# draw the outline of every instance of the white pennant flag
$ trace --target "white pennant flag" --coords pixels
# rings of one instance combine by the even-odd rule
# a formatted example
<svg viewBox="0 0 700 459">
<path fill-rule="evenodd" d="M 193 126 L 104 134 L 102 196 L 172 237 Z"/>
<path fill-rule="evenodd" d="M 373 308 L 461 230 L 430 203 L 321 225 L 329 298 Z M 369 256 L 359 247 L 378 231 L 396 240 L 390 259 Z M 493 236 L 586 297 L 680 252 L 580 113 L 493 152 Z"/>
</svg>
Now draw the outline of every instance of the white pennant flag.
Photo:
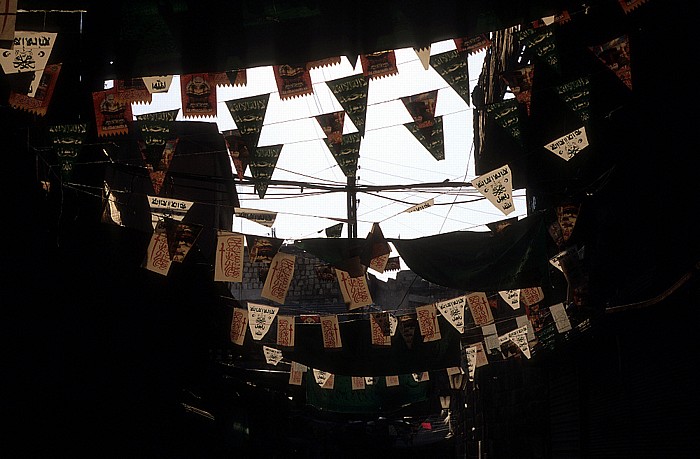
<svg viewBox="0 0 700 459">
<path fill-rule="evenodd" d="M 172 82 L 173 76 L 171 75 L 162 75 L 164 76 L 159 76 L 141 77 L 146 87 L 151 94 L 156 93 L 164 93 L 168 92 Z"/>
<path fill-rule="evenodd" d="M 571 324 L 565 309 L 563 303 L 558 303 L 550 306 L 550 311 L 555 323 L 556 328 L 559 333 L 563 333 L 572 329 Z"/>
<path fill-rule="evenodd" d="M 545 145 L 546 148 L 553 153 L 564 160 L 568 161 L 589 145 L 585 129 L 585 126 L 578 129 L 555 140 Z"/>
<path fill-rule="evenodd" d="M 365 389 L 365 381 L 364 377 L 351 377 L 351 382 L 352 390 L 360 390 Z"/>
<path fill-rule="evenodd" d="M 235 282 L 242 282 L 243 278 L 244 258 L 244 243 L 245 235 L 219 230 L 217 232 L 217 247 L 215 257 L 214 281 Z"/>
<path fill-rule="evenodd" d="M 502 299 L 514 310 L 520 309 L 520 289 L 512 289 L 510 290 L 500 291 L 498 292 Z"/>
<path fill-rule="evenodd" d="M 267 346 L 263 346 L 263 352 L 267 363 L 269 364 L 276 365 L 282 360 L 283 356 L 282 351 L 277 349 L 272 348 Z"/>
<path fill-rule="evenodd" d="M 250 330 L 254 340 L 261 340 L 269 330 L 272 323 L 279 310 L 279 307 L 252 303 L 248 303 L 248 321 Z"/>
<path fill-rule="evenodd" d="M 447 300 L 434 303 L 435 305 L 440 312 L 448 321 L 460 334 L 464 333 L 464 311 L 466 303 L 466 295 Z"/>
<path fill-rule="evenodd" d="M 529 342 L 534 341 L 536 338 L 534 333 L 534 329 L 527 315 L 516 316 L 516 326 L 519 328 L 525 326 L 527 327 L 527 338 Z"/>
<path fill-rule="evenodd" d="M 170 218 L 178 221 L 182 221 L 194 202 L 167 198 L 148 195 L 149 206 L 151 210 L 152 222 L 154 229 L 158 221 L 164 218 Z"/>
<path fill-rule="evenodd" d="M 144 262 L 144 267 L 151 271 L 162 275 L 167 276 L 172 263 L 168 247 L 167 237 L 164 223 L 160 222 L 155 226 L 147 251 L 146 258 Z"/>
<path fill-rule="evenodd" d="M 467 362 L 469 379 L 472 380 L 474 379 L 475 371 L 477 360 L 477 346 L 470 346 L 465 349 L 466 358 Z"/>
<path fill-rule="evenodd" d="M 512 188 L 513 183 L 511 171 L 508 165 L 503 166 L 491 171 L 476 178 L 471 183 L 475 188 L 495 206 L 506 215 L 509 214 L 515 210 L 514 206 Z"/>
<path fill-rule="evenodd" d="M 303 374 L 306 372 L 307 368 L 305 365 L 292 361 L 291 364 L 290 375 L 289 380 L 289 384 L 294 385 L 301 385 L 302 383 Z"/>
<path fill-rule="evenodd" d="M 272 227 L 276 219 L 277 213 L 272 211 L 261 210 L 242 208 L 237 208 L 237 206 L 234 210 L 234 215 L 238 217 L 247 219 L 267 227 Z"/>
<path fill-rule="evenodd" d="M 404 213 L 409 213 L 419 211 L 433 206 L 434 204 L 434 198 L 432 198 L 428 200 L 404 210 Z"/>
<path fill-rule="evenodd" d="M 315 380 L 318 385 L 323 388 L 330 388 L 326 385 L 330 384 L 332 389 L 332 383 L 330 383 L 332 375 L 330 372 L 323 371 L 321 370 L 313 369 L 313 372 Z"/>
<path fill-rule="evenodd" d="M 427 70 L 430 66 L 430 56 L 431 46 L 420 48 L 414 48 L 415 51 L 419 59 L 425 70 Z"/>
<path fill-rule="evenodd" d="M 509 340 L 515 344 L 523 353 L 530 360 L 531 356 L 527 335 L 527 328 L 528 327 L 524 326 L 498 337 L 499 343 L 502 344 Z"/>
<path fill-rule="evenodd" d="M 15 31 L 13 45 L 12 49 L 4 50 L 0 53 L 0 64 L 5 74 L 33 72 L 45 69 L 55 41 L 58 33 L 52 32 Z"/>
</svg>

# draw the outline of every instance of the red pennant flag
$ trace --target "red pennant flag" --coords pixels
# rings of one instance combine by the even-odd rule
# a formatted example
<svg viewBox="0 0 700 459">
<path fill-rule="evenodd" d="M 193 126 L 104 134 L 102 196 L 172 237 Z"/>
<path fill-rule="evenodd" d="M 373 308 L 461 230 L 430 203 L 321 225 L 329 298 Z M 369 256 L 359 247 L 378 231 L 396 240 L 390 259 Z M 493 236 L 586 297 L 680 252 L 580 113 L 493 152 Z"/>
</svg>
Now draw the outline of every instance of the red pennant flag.
<svg viewBox="0 0 700 459">
<path fill-rule="evenodd" d="M 513 71 L 505 73 L 502 76 L 503 81 L 509 86 L 515 97 L 518 102 L 524 104 L 526 108 L 528 116 L 530 115 L 530 109 L 532 86 L 534 71 L 534 65 L 529 65 Z"/>
<path fill-rule="evenodd" d="M 99 137 L 114 135 L 128 134 L 129 130 L 129 126 L 133 118 L 131 105 L 120 101 L 117 92 L 116 88 L 106 90 L 93 92 L 93 104 L 96 120 L 97 133 Z"/>
<path fill-rule="evenodd" d="M 135 103 L 152 103 L 152 95 L 145 84 L 142 78 L 132 78 L 130 79 L 118 80 L 114 83 L 117 89 L 117 96 L 120 101 L 128 104 Z"/>
<path fill-rule="evenodd" d="M 630 59 L 629 41 L 627 35 L 622 36 L 597 46 L 589 47 L 594 54 L 632 91 L 632 85 Z"/>
<path fill-rule="evenodd" d="M 618 1 L 626 15 L 627 14 L 646 2 L 648 0 L 618 0 Z"/>
<path fill-rule="evenodd" d="M 29 112 L 39 116 L 45 116 L 48 109 L 62 64 L 47 65 L 44 70 L 38 86 L 33 97 L 12 91 L 10 92 L 9 101 L 9 105 L 14 108 Z"/>
<path fill-rule="evenodd" d="M 217 114 L 217 96 L 216 85 L 218 80 L 216 74 L 204 73 L 191 74 L 181 75 L 180 79 L 181 99 L 182 99 L 183 117 L 215 117 Z"/>
<path fill-rule="evenodd" d="M 364 76 L 370 79 L 383 77 L 397 74 L 398 70 L 396 64 L 396 58 L 393 50 L 386 51 L 383 51 L 361 55 L 360 57 Z"/>
<path fill-rule="evenodd" d="M 327 143 L 334 146 L 337 150 L 338 155 L 340 152 L 340 146 L 342 143 L 342 136 L 344 124 L 345 111 L 340 111 L 331 113 L 319 115 L 315 117 L 323 131 L 328 141 Z"/>
<path fill-rule="evenodd" d="M 336 65 L 341 63 L 341 56 L 335 57 L 327 58 L 319 60 L 307 62 L 306 67 L 310 70 L 316 68 L 326 67 L 329 66 Z"/>
<path fill-rule="evenodd" d="M 476 36 L 468 38 L 455 38 L 454 41 L 458 52 L 465 51 L 469 54 L 474 54 L 483 50 L 490 46 L 491 42 L 489 38 L 484 34 L 480 34 Z"/>
<path fill-rule="evenodd" d="M 236 128 L 235 130 L 227 130 L 222 132 L 226 143 L 229 154 L 233 162 L 238 176 L 240 180 L 243 180 L 245 172 L 248 166 L 250 159 L 250 154 L 247 146 L 240 133 Z"/>
<path fill-rule="evenodd" d="M 313 93 L 313 88 L 309 71 L 305 65 L 292 65 L 284 64 L 282 65 L 274 65 L 273 69 L 280 99 L 285 99 L 307 95 Z"/>
</svg>

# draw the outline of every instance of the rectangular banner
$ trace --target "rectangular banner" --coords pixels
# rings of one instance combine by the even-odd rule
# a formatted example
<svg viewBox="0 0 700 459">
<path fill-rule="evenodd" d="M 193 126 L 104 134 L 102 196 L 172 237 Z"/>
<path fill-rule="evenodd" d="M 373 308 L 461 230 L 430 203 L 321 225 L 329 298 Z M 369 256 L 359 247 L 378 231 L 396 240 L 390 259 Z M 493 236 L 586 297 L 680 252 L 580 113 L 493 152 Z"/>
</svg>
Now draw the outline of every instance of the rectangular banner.
<svg viewBox="0 0 700 459">
<path fill-rule="evenodd" d="M 437 319 L 436 309 L 434 304 L 427 305 L 416 307 L 417 319 L 420 332 L 423 337 L 423 341 L 426 342 L 435 341 L 441 339 L 441 335 L 439 325 Z"/>
<path fill-rule="evenodd" d="M 279 315 L 277 318 L 277 339 L 276 341 L 278 346 L 289 347 L 294 347 L 295 339 L 295 317 L 287 315 Z"/>
<path fill-rule="evenodd" d="M 294 272 L 296 256 L 281 252 L 277 252 L 271 261 L 269 270 L 261 293 L 261 297 L 274 301 L 283 305 L 292 280 Z"/>
<path fill-rule="evenodd" d="M 217 230 L 217 245 L 214 274 L 214 281 L 219 282 L 242 282 L 243 278 L 244 260 L 244 244 L 245 238 L 243 234 L 234 233 L 226 231 Z"/>
</svg>

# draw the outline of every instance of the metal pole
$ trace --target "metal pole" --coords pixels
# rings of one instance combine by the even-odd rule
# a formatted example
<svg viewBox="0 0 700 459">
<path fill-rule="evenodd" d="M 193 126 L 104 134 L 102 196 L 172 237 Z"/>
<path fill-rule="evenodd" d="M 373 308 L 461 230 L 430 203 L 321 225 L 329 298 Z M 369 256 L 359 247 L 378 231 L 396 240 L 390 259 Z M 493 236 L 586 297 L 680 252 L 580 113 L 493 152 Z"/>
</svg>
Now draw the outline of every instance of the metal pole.
<svg viewBox="0 0 700 459">
<path fill-rule="evenodd" d="M 348 230 L 348 238 L 357 238 L 357 208 L 356 183 L 355 175 L 347 178 L 347 208 Z"/>
</svg>

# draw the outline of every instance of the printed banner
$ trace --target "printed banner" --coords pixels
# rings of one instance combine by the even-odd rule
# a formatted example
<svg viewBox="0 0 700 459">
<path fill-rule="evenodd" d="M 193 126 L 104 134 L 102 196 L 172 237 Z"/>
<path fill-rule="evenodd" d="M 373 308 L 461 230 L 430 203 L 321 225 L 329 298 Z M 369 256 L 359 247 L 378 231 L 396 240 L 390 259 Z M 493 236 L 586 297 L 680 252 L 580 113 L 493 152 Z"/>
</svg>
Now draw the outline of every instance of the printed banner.
<svg viewBox="0 0 700 459">
<path fill-rule="evenodd" d="M 339 150 L 342 140 L 345 115 L 345 111 L 336 112 L 318 115 L 315 118 L 323 131 L 326 138 L 326 143 L 329 147 L 329 149 L 334 149 Z"/>
<path fill-rule="evenodd" d="M 509 166 L 505 165 L 500 168 L 493 170 L 478 177 L 470 183 L 495 206 L 506 215 L 509 214 L 515 210 L 512 195 L 512 184 L 513 182 Z"/>
<path fill-rule="evenodd" d="M 232 343 L 239 345 L 243 345 L 245 337 L 245 333 L 247 328 L 246 325 L 248 321 L 248 313 L 245 309 L 233 307 L 233 312 L 230 333 L 230 339 Z"/>
<path fill-rule="evenodd" d="M 564 103 L 584 122 L 588 121 L 590 117 L 590 81 L 588 77 L 582 77 L 577 79 L 555 87 L 555 91 Z"/>
<path fill-rule="evenodd" d="M 280 98 L 282 100 L 294 97 L 298 97 L 314 93 L 309 70 L 305 65 L 293 65 L 283 64 L 281 65 L 273 65 L 273 70 Z"/>
<path fill-rule="evenodd" d="M 237 177 L 243 181 L 245 172 L 248 167 L 250 160 L 250 154 L 247 146 L 245 142 L 237 129 L 222 131 L 229 155 L 230 156 L 236 170 Z"/>
<path fill-rule="evenodd" d="M 152 101 L 152 95 L 146 86 L 142 78 L 131 78 L 127 79 L 120 79 L 115 81 L 115 86 L 117 90 L 117 96 L 120 102 L 129 104 L 134 103 L 139 104 L 146 103 L 150 104 Z"/>
<path fill-rule="evenodd" d="M 155 228 L 157 223 L 164 218 L 169 218 L 180 221 L 183 219 L 193 204 L 194 202 L 154 196 L 147 196 L 151 212 L 153 228 Z"/>
<path fill-rule="evenodd" d="M 306 63 L 306 67 L 310 70 L 316 68 L 327 67 L 340 64 L 342 60 L 340 56 L 325 58 L 320 60 L 310 61 Z"/>
<path fill-rule="evenodd" d="M 344 175 L 347 177 L 355 177 L 359 158 L 359 153 L 362 137 L 359 132 L 342 135 L 340 144 L 332 144 L 329 139 L 323 139 Z"/>
<path fill-rule="evenodd" d="M 423 147 L 427 149 L 434 158 L 439 161 L 445 159 L 444 148 L 444 138 L 443 131 L 442 116 L 434 117 L 434 125 L 430 128 L 421 129 L 417 127 L 416 122 L 406 123 L 404 125 L 420 143 Z M 429 136 L 425 134 L 429 132 Z"/>
<path fill-rule="evenodd" d="M 87 135 L 87 124 L 67 124 L 50 126 L 48 130 L 52 145 L 59 164 L 62 178 L 65 180 L 71 179 L 73 171 L 73 166 L 82 148 L 85 139 Z"/>
<path fill-rule="evenodd" d="M 176 144 L 173 134 L 173 123 L 175 122 L 179 109 L 136 115 L 141 137 L 139 144 L 142 158 L 147 167 L 154 171 L 167 171 L 170 165 Z M 169 145 L 168 141 L 173 141 Z M 153 188 L 157 188 L 156 184 Z"/>
<path fill-rule="evenodd" d="M 283 358 L 283 355 L 281 350 L 276 349 L 263 345 L 263 353 L 266 359 L 266 363 L 271 364 L 276 366 Z"/>
<path fill-rule="evenodd" d="M 325 388 L 332 388 L 332 374 L 328 372 L 320 370 L 313 369 L 313 373 L 315 381 L 320 387 Z"/>
<path fill-rule="evenodd" d="M 339 223 L 329 227 L 325 228 L 325 233 L 326 237 L 331 238 L 337 238 L 341 237 L 343 225 L 343 223 Z"/>
<path fill-rule="evenodd" d="M 264 198 L 276 166 L 283 144 L 273 146 L 259 147 L 256 148 L 249 164 L 253 178 L 255 181 L 255 189 L 260 199 Z"/>
<path fill-rule="evenodd" d="M 351 386 L 352 390 L 364 390 L 366 386 L 364 377 L 351 377 Z"/>
<path fill-rule="evenodd" d="M 501 77 L 510 88 L 516 99 L 520 103 L 525 105 L 528 116 L 530 115 L 531 98 L 533 78 L 534 78 L 534 65 L 528 65 L 504 74 Z"/>
<path fill-rule="evenodd" d="M 289 348 L 294 347 L 295 339 L 295 320 L 294 316 L 280 315 L 277 318 L 277 337 L 276 342 L 278 346 L 288 347 Z"/>
<path fill-rule="evenodd" d="M 301 385 L 302 383 L 303 374 L 308 370 L 306 366 L 293 361 L 292 360 L 291 365 L 289 383 L 291 385 Z"/>
<path fill-rule="evenodd" d="M 214 282 L 242 282 L 243 278 L 244 262 L 244 235 L 221 230 L 217 230 L 217 246 L 215 263 Z"/>
<path fill-rule="evenodd" d="M 464 333 L 464 310 L 466 303 L 466 296 L 462 296 L 435 303 L 436 308 L 440 311 L 441 315 L 461 334 Z"/>
<path fill-rule="evenodd" d="M 385 376 L 385 379 L 386 387 L 390 387 L 399 386 L 400 383 L 398 375 L 392 375 L 388 376 Z"/>
<path fill-rule="evenodd" d="M 521 302 L 526 306 L 530 306 L 540 302 L 544 300 L 544 295 L 543 291 L 541 287 L 532 287 L 530 288 L 525 288 L 521 289 Z"/>
<path fill-rule="evenodd" d="M 0 22 L 2 22 L 2 26 L 0 26 L 0 48 L 8 49 L 12 49 L 14 43 L 17 8 L 17 4 L 18 0 L 0 0 Z"/>
<path fill-rule="evenodd" d="M 249 255 L 249 259 L 251 263 L 258 262 L 269 264 L 271 263 L 274 256 L 278 251 L 284 241 L 281 239 L 249 235 L 246 235 L 246 239 Z"/>
<path fill-rule="evenodd" d="M 500 291 L 498 292 L 502 299 L 514 310 L 520 309 L 520 289 L 511 289 L 513 290 Z"/>
<path fill-rule="evenodd" d="M 182 106 L 182 114 L 184 118 L 195 117 L 217 117 L 217 96 L 215 74 L 205 73 L 197 73 L 195 74 L 185 74 L 180 76 L 180 86 Z"/>
<path fill-rule="evenodd" d="M 158 93 L 167 93 L 169 90 L 173 79 L 173 75 L 162 75 L 158 76 L 141 77 L 143 81 L 145 87 L 151 94 Z"/>
<path fill-rule="evenodd" d="M 160 156 L 160 160 L 157 164 L 146 163 L 146 164 L 155 194 L 159 194 L 162 188 L 179 140 L 178 138 L 177 138 L 167 140 Z M 146 159 L 145 152 L 142 150 L 142 156 L 146 162 Z"/>
<path fill-rule="evenodd" d="M 364 246 L 361 253 L 361 263 L 366 266 L 371 267 L 378 272 L 383 272 L 388 256 L 391 252 L 391 248 L 385 238 L 378 222 L 374 222 L 365 240 Z"/>
<path fill-rule="evenodd" d="M 324 348 L 341 348 L 342 344 L 337 315 L 320 316 L 323 341 Z"/>
<path fill-rule="evenodd" d="M 277 252 L 273 258 L 261 293 L 261 297 L 274 301 L 281 304 L 284 304 L 294 272 L 296 256 L 281 252 Z"/>
<path fill-rule="evenodd" d="M 413 206 L 403 211 L 403 212 L 408 213 L 420 211 L 433 206 L 434 204 L 434 198 L 432 198 L 419 204 Z"/>
<path fill-rule="evenodd" d="M 335 269 L 336 275 L 345 304 L 348 306 L 348 310 L 352 310 L 371 305 L 373 303 L 367 282 L 366 277 L 363 275 L 359 277 L 351 277 L 348 272 L 337 269 Z"/>
<path fill-rule="evenodd" d="M 369 83 L 367 78 L 363 75 L 352 75 L 350 76 L 325 82 L 357 129 L 361 137 L 364 137 L 365 131 L 365 124 Z"/>
<path fill-rule="evenodd" d="M 22 110 L 40 116 L 45 116 L 51 101 L 62 63 L 47 65 L 44 69 L 37 85 L 32 84 L 32 88 L 35 88 L 32 96 L 11 90 L 9 97 L 9 105 L 15 109 Z"/>
<path fill-rule="evenodd" d="M 424 69 L 428 70 L 430 66 L 430 56 L 431 46 L 420 48 L 414 48 L 414 49 Z"/>
<path fill-rule="evenodd" d="M 398 70 L 396 64 L 395 52 L 392 50 L 388 50 L 365 54 L 361 54 L 360 58 L 363 70 L 363 75 L 370 79 L 380 78 L 397 74 Z"/>
<path fill-rule="evenodd" d="M 234 207 L 234 214 L 238 217 L 247 219 L 267 227 L 272 227 L 276 219 L 277 212 L 262 210 Z"/>
<path fill-rule="evenodd" d="M 194 223 L 188 223 L 168 218 L 164 218 L 166 230 L 166 234 L 168 241 L 168 247 L 171 260 L 174 262 L 182 263 L 184 259 L 196 241 L 204 226 Z"/>
<path fill-rule="evenodd" d="M 251 333 L 254 340 L 261 340 L 267 333 L 279 310 L 279 307 L 253 303 L 248 302 L 248 322 Z"/>
<path fill-rule="evenodd" d="M 470 54 L 474 54 L 484 50 L 491 45 L 491 42 L 487 35 L 488 34 L 480 34 L 473 37 L 455 38 L 454 41 L 457 50 L 461 52 L 465 51 Z"/>
<path fill-rule="evenodd" d="M 389 257 L 385 266 L 385 271 L 399 271 L 401 268 L 400 261 L 400 257 L 396 256 L 398 257 Z"/>
<path fill-rule="evenodd" d="M 14 30 L 14 35 L 12 49 L 4 49 L 0 54 L 0 65 L 5 74 L 32 72 L 43 70 L 46 67 L 58 33 L 47 32 L 21 31 Z M 10 8 L 9 3 L 5 3 L 5 7 Z M 3 30 L 6 28 L 7 24 L 3 24 Z M 8 18 L 6 15 L 3 19 Z"/>
<path fill-rule="evenodd" d="M 585 129 L 585 127 L 582 127 L 572 132 L 561 137 L 545 145 L 547 149 L 559 157 L 567 161 L 569 160 L 589 145 Z"/>
<path fill-rule="evenodd" d="M 499 343 L 503 345 L 506 341 L 510 341 L 517 346 L 529 360 L 531 356 L 529 345 L 527 338 L 527 327 L 521 327 L 504 335 L 498 337 Z"/>
<path fill-rule="evenodd" d="M 97 133 L 99 137 L 114 135 L 124 135 L 129 133 L 129 126 L 133 118 L 131 105 L 118 100 L 116 88 L 106 90 L 93 92 L 93 104 L 96 121 Z"/>
<path fill-rule="evenodd" d="M 159 221 L 155 228 L 150 240 L 144 264 L 145 268 L 151 271 L 162 275 L 167 276 L 172 263 L 169 252 L 165 223 L 163 221 Z"/>
<path fill-rule="evenodd" d="M 526 52 L 531 53 L 558 73 L 560 73 L 560 65 L 557 50 L 556 40 L 553 32 L 551 26 L 543 27 L 522 29 L 515 34 L 521 46 L 525 48 Z"/>
<path fill-rule="evenodd" d="M 416 306 L 417 319 L 420 332 L 423 337 L 423 342 L 429 342 L 441 339 L 441 335 L 439 325 L 437 319 L 436 309 L 434 304 L 429 304 L 417 307 Z"/>
<path fill-rule="evenodd" d="M 517 141 L 518 144 L 522 145 L 522 136 L 520 123 L 519 108 L 517 99 L 513 98 L 486 105 L 486 113 L 490 116 Z"/>
<path fill-rule="evenodd" d="M 478 368 L 488 364 L 488 361 L 482 342 L 478 342 L 469 347 L 476 349 L 476 363 L 475 367 Z"/>
<path fill-rule="evenodd" d="M 391 346 L 391 337 L 389 319 L 389 313 L 387 312 L 370 313 L 370 320 L 371 344 L 379 346 Z"/>
<path fill-rule="evenodd" d="M 601 45 L 590 47 L 589 48 L 596 56 L 603 63 L 632 91 L 632 81 L 631 74 L 629 41 L 627 34 L 607 42 Z"/>
<path fill-rule="evenodd" d="M 564 306 L 563 303 L 559 303 L 553 305 L 549 308 L 556 327 L 558 333 L 563 333 L 572 329 L 572 327 Z"/>
<path fill-rule="evenodd" d="M 646 3 L 647 0 L 618 0 L 619 3 L 623 10 L 625 14 L 628 14 L 639 6 L 645 3 Z"/>
<path fill-rule="evenodd" d="M 469 81 L 468 58 L 468 51 L 452 50 L 434 55 L 430 57 L 430 64 L 436 71 L 457 93 L 470 107 L 471 105 L 471 97 Z"/>
<path fill-rule="evenodd" d="M 487 296 L 484 292 L 473 292 L 466 295 L 466 300 L 473 318 L 476 325 L 481 326 L 491 324 L 494 320 Z"/>
<path fill-rule="evenodd" d="M 262 129 L 270 95 L 271 94 L 267 93 L 261 95 L 245 98 L 230 100 L 225 102 L 236 126 L 251 156 L 254 156 L 258 143 Z"/>
<path fill-rule="evenodd" d="M 435 123 L 435 112 L 437 100 L 438 90 L 434 90 L 406 97 L 401 97 L 402 102 L 413 119 L 415 124 L 416 128 L 423 131 L 425 135 L 429 136 L 429 129 L 433 127 Z"/>
</svg>

